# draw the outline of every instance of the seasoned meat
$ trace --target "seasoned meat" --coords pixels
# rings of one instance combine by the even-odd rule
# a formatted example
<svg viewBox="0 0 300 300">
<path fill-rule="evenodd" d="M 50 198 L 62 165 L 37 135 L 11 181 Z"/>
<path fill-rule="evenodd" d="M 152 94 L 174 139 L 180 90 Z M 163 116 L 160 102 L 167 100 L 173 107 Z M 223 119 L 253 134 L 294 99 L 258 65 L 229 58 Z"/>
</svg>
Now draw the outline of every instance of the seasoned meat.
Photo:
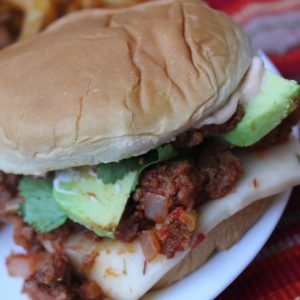
<svg viewBox="0 0 300 300">
<path fill-rule="evenodd" d="M 144 252 L 152 259 L 155 254 L 158 250 L 168 257 L 173 257 L 176 252 L 186 250 L 190 245 L 196 222 L 196 213 L 191 214 L 192 210 L 205 201 L 222 197 L 231 191 L 238 180 L 243 173 L 243 168 L 242 163 L 239 158 L 235 156 L 228 145 L 210 141 L 206 141 L 193 152 L 194 159 L 185 159 L 163 162 L 145 171 L 140 180 L 140 186 L 133 196 L 134 200 L 139 203 L 136 207 L 136 211 L 130 214 L 132 219 L 139 210 L 141 219 L 148 219 L 160 225 L 154 228 L 143 232 L 141 236 Z M 138 228 L 137 225 L 133 226 L 125 217 L 123 221 L 123 230 L 126 231 L 126 227 L 129 226 L 128 230 L 133 234 L 133 228 Z M 157 246 L 156 237 L 159 242 L 159 246 Z M 139 232 L 137 229 L 136 236 Z"/>
<path fill-rule="evenodd" d="M 203 180 L 193 163 L 193 161 L 187 160 L 179 160 L 177 161 L 170 161 L 159 164 L 144 172 L 140 180 L 140 187 L 134 194 L 133 198 L 143 204 L 146 209 L 152 206 L 147 204 L 147 201 L 153 200 L 147 195 L 151 194 L 162 195 L 168 210 L 174 207 L 193 208 L 199 196 L 199 190 Z M 153 221 L 157 221 L 155 218 Z"/>
<path fill-rule="evenodd" d="M 61 253 L 62 246 L 64 242 L 71 234 L 76 232 L 75 228 L 79 227 L 79 226 L 71 221 L 63 225 L 57 229 L 49 233 L 40 233 L 36 231 L 33 227 L 24 222 L 21 216 L 17 215 L 11 215 L 8 219 L 14 226 L 14 240 L 16 244 L 21 246 L 25 249 L 31 254 L 39 252 L 43 249 L 43 242 L 46 241 L 50 242 L 54 252 Z M 83 230 L 85 229 L 80 226 Z"/>
<path fill-rule="evenodd" d="M 31 299 L 41 300 L 48 299 L 50 300 L 55 299 L 73 299 L 74 293 L 72 287 L 72 277 L 75 273 L 67 259 L 61 255 L 51 254 L 42 249 L 40 252 L 33 254 L 23 255 L 23 264 L 18 267 L 23 268 L 26 266 L 26 259 L 28 263 L 26 268 L 28 274 L 24 273 L 25 279 L 25 283 L 23 289 L 23 291 L 29 295 Z M 17 264 L 20 260 L 20 255 L 11 254 L 7 260 L 7 263 L 10 274 L 15 275 L 19 273 Z M 76 279 L 76 287 L 78 283 Z M 13 263 L 15 259 L 16 263 Z"/>
<path fill-rule="evenodd" d="M 162 162 L 150 168 L 144 172 L 140 179 L 140 185 L 132 197 L 136 202 L 135 206 L 131 201 L 130 209 L 127 205 L 127 211 L 123 216 L 117 231 L 117 237 L 127 241 L 123 238 L 128 236 L 128 240 L 132 240 L 137 237 L 144 228 L 139 225 L 151 220 L 153 225 L 149 224 L 147 230 L 142 233 L 140 238 L 144 245 L 143 249 L 147 256 L 152 258 L 158 250 L 168 257 L 172 257 L 178 251 L 182 251 L 188 248 L 191 242 L 196 222 L 196 214 L 191 214 L 192 211 L 205 201 L 222 197 L 231 191 L 243 172 L 243 168 L 242 163 L 239 158 L 232 153 L 230 146 L 215 142 L 208 142 L 206 141 L 194 151 L 193 158 Z M 160 225 L 154 227 L 153 224 Z"/>
<path fill-rule="evenodd" d="M 50 285 L 57 282 L 64 282 L 69 283 L 71 276 L 71 270 L 66 259 L 61 255 L 57 255 L 49 253 L 45 251 L 39 255 L 39 262 L 38 262 L 34 277 L 38 283 L 46 285 Z"/>
<path fill-rule="evenodd" d="M 199 129 L 192 129 L 185 132 L 176 137 L 176 145 L 182 148 L 190 149 L 198 145 L 203 142 L 204 138 L 213 136 L 218 134 L 225 133 L 235 128 L 240 120 L 241 120 L 244 114 L 244 110 L 243 110 L 242 106 L 238 106 L 236 113 L 226 122 L 224 124 L 216 125 L 213 124 L 204 126 Z"/>
<path fill-rule="evenodd" d="M 61 251 L 50 253 L 43 247 L 41 240 L 53 242 L 52 240 L 55 236 L 62 241 L 70 235 L 75 233 L 78 230 L 77 225 L 73 226 L 72 223 L 58 229 L 56 233 L 51 236 L 50 234 L 42 235 L 38 233 L 31 227 L 25 224 L 20 217 L 15 217 L 14 222 L 15 226 L 14 231 L 15 242 L 20 243 L 28 250 L 26 255 L 11 254 L 7 260 L 7 264 L 10 274 L 17 276 L 21 275 L 25 276 L 25 282 L 23 290 L 32 300 L 55 300 L 59 299 L 70 300 L 105 300 L 109 299 L 103 293 L 99 287 L 93 282 L 87 281 L 76 273 L 71 264 Z M 23 269 L 18 271 L 18 267 Z M 75 230 L 72 233 L 72 228 Z"/>
<path fill-rule="evenodd" d="M 176 252 L 181 251 L 188 249 L 191 244 L 192 237 L 195 229 L 196 223 L 196 213 L 190 213 L 181 208 L 176 208 L 169 214 L 167 219 L 164 225 L 157 231 L 157 235 L 159 240 L 161 244 L 161 253 L 165 255 L 168 258 L 172 258 Z"/>
<path fill-rule="evenodd" d="M 145 171 L 140 181 L 140 187 L 133 196 L 135 200 L 142 204 L 137 208 L 144 210 L 146 218 L 154 213 L 146 211 L 148 210 L 155 211 L 154 204 L 161 209 L 161 216 L 165 219 L 167 212 L 177 207 L 181 207 L 187 209 L 193 208 L 206 200 L 219 198 L 227 194 L 233 187 L 243 172 L 243 168 L 241 160 L 235 155 L 231 151 L 229 146 L 214 142 L 207 142 L 201 148 L 196 151 L 196 161 L 183 159 L 178 161 L 172 161 L 164 162 L 153 167 L 149 170 Z M 161 218 L 150 218 L 157 223 L 162 223 Z M 147 202 L 155 202 L 150 204 Z"/>
<path fill-rule="evenodd" d="M 14 226 L 14 242 L 18 245 L 22 246 L 25 249 L 30 253 L 34 253 L 38 252 L 42 249 L 42 245 L 40 243 L 37 238 L 38 233 L 34 230 L 34 228 L 24 222 L 20 215 L 13 215 L 8 218 L 8 219 Z"/>
<path fill-rule="evenodd" d="M 62 283 L 58 283 L 51 287 L 39 283 L 33 278 L 29 278 L 31 279 L 26 280 L 23 288 L 23 292 L 28 295 L 30 299 L 35 300 L 72 300 L 72 293 L 70 289 Z"/>
<path fill-rule="evenodd" d="M 79 287 L 78 293 L 80 297 L 80 299 L 89 300 L 109 300 L 109 298 L 104 295 L 102 291 L 96 283 L 94 282 L 88 281 L 90 282 L 86 282 Z"/>
<path fill-rule="evenodd" d="M 215 125 L 215 124 L 204 126 L 202 129 L 206 137 L 212 136 L 218 134 L 225 133 L 234 129 L 242 118 L 243 118 L 244 114 L 244 110 L 242 106 L 238 106 L 236 111 L 235 113 L 228 121 L 223 124 Z"/>
<path fill-rule="evenodd" d="M 109 300 L 109 298 L 104 295 L 102 291 L 96 283 L 88 281 L 81 284 L 79 278 L 74 278 L 74 274 L 76 274 L 72 269 L 69 264 L 66 264 L 66 268 L 68 268 L 71 275 L 72 273 L 73 275 L 68 282 L 59 279 L 55 281 L 48 285 L 39 282 L 34 276 L 26 280 L 23 288 L 23 292 L 27 294 L 32 300 Z"/>
<path fill-rule="evenodd" d="M 137 204 L 131 199 L 130 199 L 127 204 L 124 212 L 115 233 L 116 238 L 126 242 L 130 242 L 137 237 L 138 233 L 148 228 L 153 226 L 153 222 L 145 218 L 143 211 L 136 208 Z"/>
<path fill-rule="evenodd" d="M 61 281 L 54 282 L 50 285 L 46 285 L 38 282 L 33 276 L 25 281 L 23 288 L 23 292 L 28 295 L 30 299 L 35 300 L 112 300 L 105 296 L 102 291 L 96 283 L 88 281 L 80 284 L 80 280 L 72 278 L 70 282 L 68 283 Z"/>
<path fill-rule="evenodd" d="M 203 127 L 200 129 L 192 129 L 185 131 L 187 132 L 182 133 L 176 137 L 176 146 L 180 147 L 178 148 L 190 149 L 198 145 L 204 140 L 205 136 L 205 132 L 203 131 Z"/>
<path fill-rule="evenodd" d="M 283 143 L 288 141 L 290 134 L 292 130 L 292 127 L 298 123 L 300 119 L 300 108 L 297 108 L 296 110 L 285 119 L 275 128 L 268 134 L 258 142 L 250 148 L 253 150 L 264 150 L 276 145 L 279 144 Z"/>
<path fill-rule="evenodd" d="M 220 144 L 210 143 L 204 150 L 199 152 L 197 159 L 197 164 L 199 172 L 204 179 L 202 187 L 202 191 L 203 197 L 207 200 L 215 199 L 220 198 L 224 196 L 230 192 L 243 172 L 243 168 L 241 160 L 236 156 L 230 150 L 220 146 Z"/>
</svg>

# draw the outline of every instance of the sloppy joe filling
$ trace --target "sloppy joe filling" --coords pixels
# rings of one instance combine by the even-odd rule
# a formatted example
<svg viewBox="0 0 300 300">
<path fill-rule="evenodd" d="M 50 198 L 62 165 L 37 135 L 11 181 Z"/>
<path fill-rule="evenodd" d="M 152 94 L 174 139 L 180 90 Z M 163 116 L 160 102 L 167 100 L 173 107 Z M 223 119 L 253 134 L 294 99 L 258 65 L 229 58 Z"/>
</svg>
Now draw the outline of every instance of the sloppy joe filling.
<svg viewBox="0 0 300 300">
<path fill-rule="evenodd" d="M 176 146 L 186 149 L 187 155 L 172 160 L 159 163 L 145 170 L 140 178 L 138 187 L 129 200 L 116 232 L 116 238 L 128 242 L 139 237 L 146 258 L 149 262 L 159 253 L 163 254 L 170 258 L 178 252 L 189 248 L 195 241 L 195 230 L 197 215 L 196 211 L 198 206 L 205 202 L 222 197 L 232 190 L 243 172 L 242 161 L 235 155 L 233 146 L 220 143 L 207 138 L 216 134 L 225 132 L 234 128 L 243 115 L 243 111 L 239 108 L 236 113 L 229 121 L 222 125 L 209 125 L 189 131 L 177 137 Z M 11 275 L 23 276 L 25 280 L 23 291 L 33 299 L 89 299 L 93 300 L 108 299 L 96 284 L 88 281 L 74 270 L 69 261 L 63 254 L 63 244 L 72 235 L 82 231 L 91 239 L 102 239 L 79 224 L 69 221 L 54 231 L 44 234 L 38 232 L 32 227 L 25 223 L 16 212 L 16 208 L 21 199 L 18 194 L 18 183 L 20 176 L 0 173 L 0 216 L 2 220 L 14 224 L 14 241 L 26 250 L 27 254 L 11 254 L 7 260 L 8 269 Z M 252 148 L 265 149 L 287 140 L 292 127 L 300 117 L 299 108 L 287 118 L 275 129 Z M 92 262 L 87 262 L 87 266 Z"/>
</svg>

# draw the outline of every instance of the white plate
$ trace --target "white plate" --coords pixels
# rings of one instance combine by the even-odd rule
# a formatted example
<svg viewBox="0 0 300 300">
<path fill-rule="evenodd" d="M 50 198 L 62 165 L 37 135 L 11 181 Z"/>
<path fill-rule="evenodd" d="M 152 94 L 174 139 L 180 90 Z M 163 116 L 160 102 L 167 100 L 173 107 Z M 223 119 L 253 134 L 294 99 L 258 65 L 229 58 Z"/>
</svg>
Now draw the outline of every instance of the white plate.
<svg viewBox="0 0 300 300">
<path fill-rule="evenodd" d="M 276 197 L 277 198 L 255 225 L 244 235 L 242 239 L 229 249 L 216 254 L 206 263 L 200 268 L 185 278 L 168 288 L 148 294 L 144 299 L 150 300 L 174 300 L 178 299 L 199 300 L 209 300 L 214 298 L 218 295 L 242 272 L 258 253 L 265 243 L 273 231 L 281 216 L 288 201 L 290 190 Z M 5 259 L 11 251 L 19 252 L 22 250 L 13 244 L 12 237 L 12 226 L 6 226 L 0 229 L 0 289 L 1 291 L 0 298 L 10 300 L 23 300 L 28 299 L 25 295 L 21 294 L 22 280 L 8 277 L 5 265 Z M 267 67 L 276 71 L 274 67 L 266 57 L 262 54 Z"/>
</svg>

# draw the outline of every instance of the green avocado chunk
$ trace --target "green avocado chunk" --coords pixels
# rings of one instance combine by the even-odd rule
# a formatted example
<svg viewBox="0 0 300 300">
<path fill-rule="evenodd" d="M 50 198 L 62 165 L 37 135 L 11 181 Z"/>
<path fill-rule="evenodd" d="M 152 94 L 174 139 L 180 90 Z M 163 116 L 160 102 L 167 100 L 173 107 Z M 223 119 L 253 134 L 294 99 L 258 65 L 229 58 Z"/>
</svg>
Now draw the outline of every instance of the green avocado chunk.
<svg viewBox="0 0 300 300">
<path fill-rule="evenodd" d="M 128 172 L 123 178 L 118 180 L 113 184 L 105 184 L 90 167 L 83 167 L 75 169 L 70 169 L 58 172 L 54 181 L 53 194 L 57 202 L 66 213 L 70 219 L 84 226 L 95 233 L 100 236 L 113 238 L 115 230 L 119 222 L 130 194 L 137 181 L 138 172 L 134 171 Z"/>
<path fill-rule="evenodd" d="M 100 164 L 93 168 L 88 166 L 56 172 L 55 178 L 53 182 L 53 195 L 56 201 L 67 216 L 74 221 L 93 231 L 100 236 L 113 238 L 115 230 L 120 220 L 131 192 L 135 190 L 139 177 L 144 169 L 156 163 L 174 158 L 179 152 L 170 144 L 165 144 L 141 156 L 124 159 L 118 162 L 113 162 L 105 164 Z"/>
<path fill-rule="evenodd" d="M 300 94 L 300 87 L 295 81 L 287 80 L 276 74 L 268 70 L 265 70 L 261 89 L 257 96 L 249 101 L 244 107 L 245 114 L 241 121 L 238 124 L 236 128 L 222 136 L 228 143 L 238 146 L 245 147 L 253 145 L 266 135 L 279 124 L 286 117 L 295 109 L 297 105 L 296 101 Z"/>
</svg>

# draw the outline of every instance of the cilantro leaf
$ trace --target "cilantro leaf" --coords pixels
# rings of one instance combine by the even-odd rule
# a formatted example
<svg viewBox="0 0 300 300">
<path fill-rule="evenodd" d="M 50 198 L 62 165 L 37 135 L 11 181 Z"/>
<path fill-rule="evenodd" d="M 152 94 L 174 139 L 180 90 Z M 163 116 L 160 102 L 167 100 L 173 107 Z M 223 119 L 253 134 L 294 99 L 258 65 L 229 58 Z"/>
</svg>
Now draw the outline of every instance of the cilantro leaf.
<svg viewBox="0 0 300 300">
<path fill-rule="evenodd" d="M 162 146 L 161 146 L 145 155 L 144 162 L 139 171 L 139 175 L 148 167 L 154 164 L 171 159 L 175 157 L 178 153 L 178 152 L 171 144 L 167 144 Z"/>
<path fill-rule="evenodd" d="M 39 179 L 31 177 L 23 177 L 19 184 L 19 190 L 21 195 L 25 201 L 20 208 L 20 212 L 25 221 L 26 222 L 34 227 L 38 231 L 44 233 L 49 232 L 59 227 L 66 221 L 67 217 L 66 215 L 55 200 L 52 194 L 52 184 L 51 180 L 43 179 Z"/>
<path fill-rule="evenodd" d="M 98 178 L 101 178 L 104 184 L 113 183 L 114 183 L 118 180 L 123 178 L 128 172 L 137 170 L 139 167 L 139 162 L 137 158 L 128 158 L 130 159 L 125 159 L 119 162 L 115 162 L 104 164 L 100 164 L 98 168 Z"/>
<path fill-rule="evenodd" d="M 157 148 L 144 155 L 127 159 L 122 160 L 119 162 L 115 162 L 104 164 L 98 164 L 98 177 L 106 184 L 112 183 L 113 184 L 118 180 L 124 178 L 125 175 L 132 171 L 137 172 L 137 178 L 135 183 L 132 188 L 132 191 L 136 186 L 140 175 L 144 170 L 146 168 L 152 165 L 162 161 L 168 160 L 175 157 L 179 153 L 171 144 L 167 144 Z"/>
</svg>

